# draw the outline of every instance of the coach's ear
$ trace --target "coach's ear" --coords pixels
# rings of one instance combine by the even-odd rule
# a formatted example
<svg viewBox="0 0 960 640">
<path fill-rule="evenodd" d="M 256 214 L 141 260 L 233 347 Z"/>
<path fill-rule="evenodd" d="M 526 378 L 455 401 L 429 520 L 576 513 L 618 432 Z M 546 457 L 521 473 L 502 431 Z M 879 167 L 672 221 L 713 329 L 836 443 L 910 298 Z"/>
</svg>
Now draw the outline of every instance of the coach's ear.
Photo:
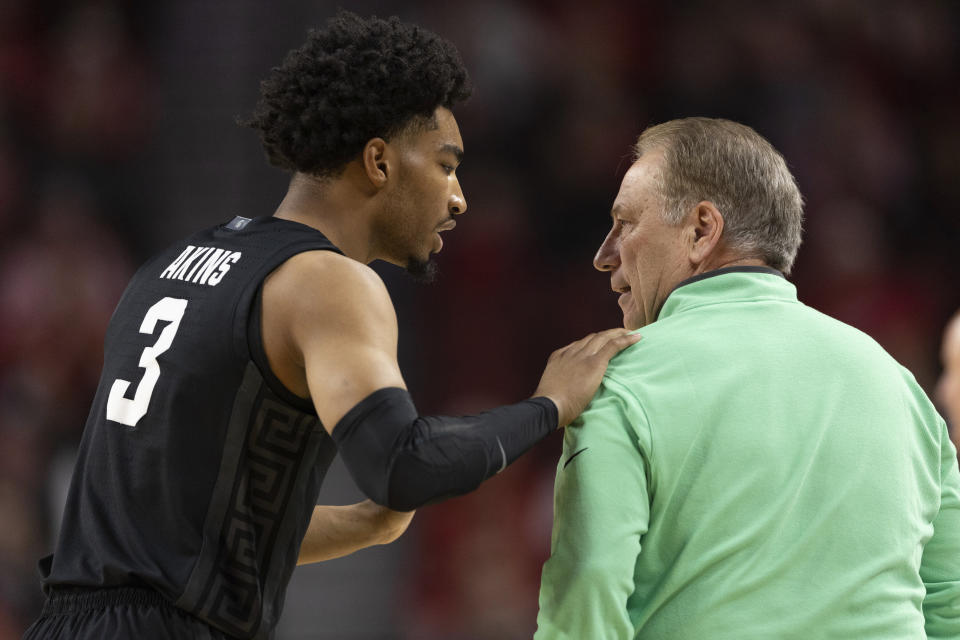
<svg viewBox="0 0 960 640">
<path fill-rule="evenodd" d="M 723 233 L 724 221 L 722 214 L 711 201 L 701 201 L 695 205 L 688 215 L 689 235 L 690 242 L 689 247 L 689 261 L 696 266 L 704 264 L 716 251 Z"/>
<path fill-rule="evenodd" d="M 368 141 L 364 147 L 362 155 L 362 162 L 365 174 L 367 178 L 373 186 L 379 189 L 386 185 L 390 171 L 390 162 L 388 158 L 389 152 L 387 142 L 381 138 L 373 138 Z"/>
</svg>

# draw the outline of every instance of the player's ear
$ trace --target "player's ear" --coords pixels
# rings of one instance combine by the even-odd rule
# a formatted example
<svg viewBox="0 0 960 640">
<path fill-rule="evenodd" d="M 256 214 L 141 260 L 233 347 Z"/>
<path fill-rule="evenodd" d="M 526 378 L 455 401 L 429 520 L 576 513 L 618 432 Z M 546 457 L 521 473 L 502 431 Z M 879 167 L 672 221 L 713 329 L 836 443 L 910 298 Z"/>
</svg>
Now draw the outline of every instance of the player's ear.
<svg viewBox="0 0 960 640">
<path fill-rule="evenodd" d="M 387 158 L 388 152 L 388 147 L 386 141 L 381 138 L 373 138 L 368 141 L 364 147 L 362 155 L 362 162 L 365 174 L 372 184 L 378 188 L 383 187 L 387 182 L 391 167 Z"/>
<path fill-rule="evenodd" d="M 701 201 L 695 205 L 688 217 L 691 230 L 690 261 L 695 264 L 700 264 L 706 261 L 709 256 L 713 254 L 720 241 L 724 226 L 723 215 L 711 201 Z"/>
</svg>

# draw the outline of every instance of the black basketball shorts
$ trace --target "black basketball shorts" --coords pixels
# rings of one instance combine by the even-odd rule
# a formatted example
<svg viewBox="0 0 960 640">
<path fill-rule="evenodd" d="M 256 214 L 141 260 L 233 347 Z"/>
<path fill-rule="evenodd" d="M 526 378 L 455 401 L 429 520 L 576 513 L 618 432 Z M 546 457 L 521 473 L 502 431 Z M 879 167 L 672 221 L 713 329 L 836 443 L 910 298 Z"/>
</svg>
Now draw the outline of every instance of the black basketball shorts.
<svg viewBox="0 0 960 640">
<path fill-rule="evenodd" d="M 128 587 L 101 589 L 77 588 L 52 589 L 40 617 L 26 631 L 23 640 L 214 640 L 230 640 L 230 637 L 174 606 L 157 592 L 149 589 Z"/>
</svg>

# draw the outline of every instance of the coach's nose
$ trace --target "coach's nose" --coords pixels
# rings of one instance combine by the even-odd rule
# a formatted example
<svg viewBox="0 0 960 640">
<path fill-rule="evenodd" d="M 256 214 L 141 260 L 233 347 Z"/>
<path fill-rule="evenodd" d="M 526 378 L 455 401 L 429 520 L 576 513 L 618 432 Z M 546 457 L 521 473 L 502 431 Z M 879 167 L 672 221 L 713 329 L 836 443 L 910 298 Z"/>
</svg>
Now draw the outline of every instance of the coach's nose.
<svg viewBox="0 0 960 640">
<path fill-rule="evenodd" d="M 603 272 L 615 270 L 620 264 L 618 240 L 615 233 L 616 229 L 611 229 L 598 250 L 593 260 L 593 264 L 596 269 Z"/>
</svg>

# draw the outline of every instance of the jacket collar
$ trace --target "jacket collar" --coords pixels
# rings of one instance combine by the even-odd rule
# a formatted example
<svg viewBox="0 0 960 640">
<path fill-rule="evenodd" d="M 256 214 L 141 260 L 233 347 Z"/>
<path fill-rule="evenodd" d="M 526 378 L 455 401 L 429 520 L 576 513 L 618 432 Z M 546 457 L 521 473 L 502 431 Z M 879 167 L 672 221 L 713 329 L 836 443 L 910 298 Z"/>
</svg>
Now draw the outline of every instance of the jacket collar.
<svg viewBox="0 0 960 640">
<path fill-rule="evenodd" d="M 798 302 L 795 286 L 787 280 L 780 271 L 767 267 L 757 266 L 733 266 L 719 269 L 694 276 L 678 283 L 668 296 L 657 316 L 657 320 L 700 306 L 722 302 L 731 302 L 764 299 L 776 299 L 792 302 Z"/>
</svg>

